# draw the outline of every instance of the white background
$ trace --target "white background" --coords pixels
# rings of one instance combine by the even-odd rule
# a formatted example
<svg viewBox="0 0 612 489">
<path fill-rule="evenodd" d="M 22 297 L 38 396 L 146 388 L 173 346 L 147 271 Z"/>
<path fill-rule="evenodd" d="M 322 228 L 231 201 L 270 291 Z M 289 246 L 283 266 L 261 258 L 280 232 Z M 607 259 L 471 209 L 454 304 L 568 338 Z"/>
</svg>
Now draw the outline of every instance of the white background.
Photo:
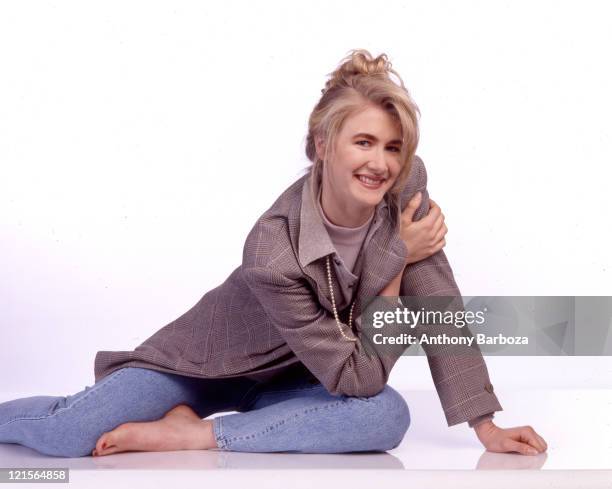
<svg viewBox="0 0 612 489">
<path fill-rule="evenodd" d="M 256 220 L 309 163 L 304 154 L 307 120 L 329 73 L 351 48 L 365 48 L 375 55 L 386 52 L 422 111 L 419 151 L 428 169 L 430 195 L 441 205 L 449 228 L 446 251 L 463 295 L 612 295 L 610 246 L 612 205 L 609 196 L 611 155 L 612 74 L 608 60 L 612 28 L 605 2 L 517 1 L 371 2 L 353 0 L 329 2 L 126 2 L 3 2 L 0 6 L 0 381 L 2 391 L 68 395 L 93 383 L 93 361 L 97 350 L 130 350 L 194 305 L 206 291 L 220 284 L 241 261 L 243 241 Z M 487 358 L 495 389 L 510 385 L 610 385 L 612 363 L 609 358 L 590 358 L 588 368 L 576 358 Z M 391 378 L 401 388 L 432 387 L 425 358 L 401 358 Z"/>
</svg>

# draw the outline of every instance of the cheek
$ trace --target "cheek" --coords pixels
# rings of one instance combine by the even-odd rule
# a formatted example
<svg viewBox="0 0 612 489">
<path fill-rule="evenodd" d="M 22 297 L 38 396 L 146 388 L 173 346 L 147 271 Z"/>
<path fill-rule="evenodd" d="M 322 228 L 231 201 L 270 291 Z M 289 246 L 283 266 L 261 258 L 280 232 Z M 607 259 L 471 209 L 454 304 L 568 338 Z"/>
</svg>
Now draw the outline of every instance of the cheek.
<svg viewBox="0 0 612 489">
<path fill-rule="evenodd" d="M 336 173 L 338 176 L 342 176 L 342 178 L 350 179 L 355 172 L 361 167 L 361 163 L 350 158 L 346 158 L 337 161 L 338 165 L 336 167 Z"/>
<path fill-rule="evenodd" d="M 347 168 L 351 168 L 354 170 L 358 169 L 363 163 L 363 152 L 356 148 L 349 148 L 339 152 L 339 160 L 343 162 L 343 165 Z"/>
<path fill-rule="evenodd" d="M 395 179 L 400 173 L 402 168 L 400 162 L 398 161 L 394 162 L 391 167 L 393 176 Z"/>
<path fill-rule="evenodd" d="M 392 172 L 390 180 L 388 183 L 389 187 L 393 186 L 397 180 L 399 176 L 401 169 L 402 168 L 398 165 L 397 167 L 394 167 Z"/>
<path fill-rule="evenodd" d="M 352 176 L 351 168 L 341 164 L 338 160 L 337 163 L 339 164 L 333 165 L 329 168 L 329 179 L 333 182 L 335 187 L 344 188 L 349 181 L 351 180 Z"/>
</svg>

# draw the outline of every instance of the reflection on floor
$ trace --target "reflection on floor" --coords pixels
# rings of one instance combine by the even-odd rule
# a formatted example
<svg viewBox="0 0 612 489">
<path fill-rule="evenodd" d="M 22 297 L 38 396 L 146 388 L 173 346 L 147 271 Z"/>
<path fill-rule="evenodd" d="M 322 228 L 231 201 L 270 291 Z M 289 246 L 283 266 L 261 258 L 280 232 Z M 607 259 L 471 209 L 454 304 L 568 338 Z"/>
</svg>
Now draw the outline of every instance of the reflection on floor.
<svg viewBox="0 0 612 489">
<path fill-rule="evenodd" d="M 256 471 L 267 470 L 277 471 L 282 469 L 307 470 L 310 478 L 322 469 L 386 471 L 392 469 L 400 470 L 437 471 L 482 469 L 513 470 L 612 470 L 612 389 L 559 389 L 546 391 L 533 389 L 508 391 L 497 393 L 505 410 L 496 414 L 495 422 L 502 428 L 529 424 L 546 439 L 549 447 L 547 453 L 534 456 L 486 452 L 471 429 L 465 424 L 447 428 L 435 390 L 402 391 L 411 409 L 412 424 L 401 446 L 387 453 L 347 454 L 330 455 L 281 453 L 277 454 L 252 454 L 218 451 L 134 452 L 98 457 L 86 457 L 73 459 L 49 457 L 22 446 L 11 444 L 0 444 L 0 467 L 68 467 L 74 471 L 123 470 L 157 471 L 170 470 L 176 471 L 242 469 L 254 475 Z M 611 481 L 612 488 L 612 471 L 604 473 L 604 480 Z M 293 472 L 287 472 L 286 478 L 295 482 Z M 580 480 L 584 482 L 589 473 L 583 473 Z M 10 399 L 2 394 L 0 402 Z M 559 480 L 567 482 L 569 478 L 565 475 Z M 71 481 L 79 476 L 73 471 Z M 594 477 L 602 472 L 592 472 Z"/>
</svg>

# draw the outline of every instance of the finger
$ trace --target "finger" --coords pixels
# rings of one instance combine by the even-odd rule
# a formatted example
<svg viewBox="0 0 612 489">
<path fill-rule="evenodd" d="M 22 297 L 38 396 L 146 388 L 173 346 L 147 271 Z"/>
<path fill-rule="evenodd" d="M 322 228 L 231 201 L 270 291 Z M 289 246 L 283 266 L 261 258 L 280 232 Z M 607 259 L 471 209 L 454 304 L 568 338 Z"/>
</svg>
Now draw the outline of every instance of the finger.
<svg viewBox="0 0 612 489">
<path fill-rule="evenodd" d="M 432 231 L 435 233 L 436 233 L 443 227 L 445 218 L 443 214 L 440 214 L 432 227 Z"/>
<path fill-rule="evenodd" d="M 418 192 L 409 200 L 408 204 L 402 213 L 403 217 L 413 221 L 414 214 L 419 207 L 421 203 L 422 199 L 422 192 Z"/>
<path fill-rule="evenodd" d="M 544 452 L 544 447 L 538 438 L 537 434 L 534 429 L 530 426 L 525 426 L 521 428 L 520 435 L 520 441 L 526 442 L 534 448 L 539 452 Z"/>
<path fill-rule="evenodd" d="M 544 448 L 544 450 L 547 450 L 548 446 L 546 442 L 543 437 L 536 433 L 536 435 L 541 442 Z"/>
<path fill-rule="evenodd" d="M 435 236 L 434 239 L 434 243 L 438 243 L 446 234 L 448 230 L 445 224 L 442 227 Z"/>
<path fill-rule="evenodd" d="M 525 441 L 529 441 L 531 443 L 537 442 L 537 448 L 543 451 L 547 449 L 547 444 L 543 438 L 543 437 L 538 434 L 531 426 L 524 426 L 518 428 L 520 435 L 525 437 Z"/>
<path fill-rule="evenodd" d="M 521 440 L 528 443 L 539 451 L 543 451 L 546 449 L 546 445 L 543 439 L 537 435 L 537 434 L 530 425 L 522 428 L 521 435 Z"/>
<path fill-rule="evenodd" d="M 425 228 L 431 228 L 434 224 L 438 218 L 441 213 L 441 209 L 436 205 L 430 207 L 426 215 L 417 221 L 414 221 L 421 224 Z M 431 199 L 430 200 L 431 203 Z"/>
<path fill-rule="evenodd" d="M 430 208 L 426 216 L 422 219 L 425 223 L 429 225 L 433 225 L 441 214 L 441 210 L 439 206 L 435 205 L 431 206 L 430 204 Z M 431 203 L 431 198 L 430 201 Z"/>
<path fill-rule="evenodd" d="M 435 254 L 439 252 L 446 244 L 446 242 L 444 238 L 437 243 L 429 248 L 427 250 L 424 254 L 423 258 L 426 258 Z"/>
<path fill-rule="evenodd" d="M 443 216 L 439 216 L 437 220 L 433 223 L 430 222 L 430 216 L 416 222 L 420 224 L 429 239 L 431 244 L 435 243 L 445 234 L 444 229 L 445 229 L 444 220 Z"/>
<path fill-rule="evenodd" d="M 533 447 L 528 444 L 519 442 L 514 440 L 510 438 L 506 438 L 503 444 L 506 451 L 512 451 L 520 453 L 526 455 L 537 455 L 538 451 Z"/>
</svg>

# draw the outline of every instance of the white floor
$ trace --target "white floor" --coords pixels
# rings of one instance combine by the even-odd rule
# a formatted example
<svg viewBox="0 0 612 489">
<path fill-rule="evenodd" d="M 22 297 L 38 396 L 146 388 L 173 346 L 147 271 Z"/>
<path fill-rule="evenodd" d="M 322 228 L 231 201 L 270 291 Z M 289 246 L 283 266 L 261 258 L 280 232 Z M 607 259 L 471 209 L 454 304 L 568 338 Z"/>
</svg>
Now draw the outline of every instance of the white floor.
<svg viewBox="0 0 612 489">
<path fill-rule="evenodd" d="M 530 423 L 546 440 L 549 447 L 547 453 L 536 456 L 487 453 L 466 423 L 450 428 L 446 426 L 435 390 L 401 391 L 411 408 L 412 424 L 402 444 L 386 454 L 348 455 L 284 454 L 248 454 L 217 451 L 135 452 L 107 456 L 71 459 L 48 457 L 20 445 L 0 444 L 0 467 L 67 467 L 71 469 L 70 484 L 85 487 L 129 487 L 138 479 L 151 487 L 164 487 L 171 483 L 202 488 L 201 483 L 250 484 L 250 488 L 265 487 L 310 487 L 318 483 L 328 485 L 334 481 L 344 485 L 350 482 L 351 487 L 383 487 L 385 483 L 409 482 L 415 487 L 435 487 L 451 478 L 453 487 L 517 487 L 612 487 L 612 389 L 543 389 L 503 391 L 504 411 L 497 414 L 495 422 L 502 428 Z M 0 401 L 15 398 L 0 394 Z"/>
</svg>

